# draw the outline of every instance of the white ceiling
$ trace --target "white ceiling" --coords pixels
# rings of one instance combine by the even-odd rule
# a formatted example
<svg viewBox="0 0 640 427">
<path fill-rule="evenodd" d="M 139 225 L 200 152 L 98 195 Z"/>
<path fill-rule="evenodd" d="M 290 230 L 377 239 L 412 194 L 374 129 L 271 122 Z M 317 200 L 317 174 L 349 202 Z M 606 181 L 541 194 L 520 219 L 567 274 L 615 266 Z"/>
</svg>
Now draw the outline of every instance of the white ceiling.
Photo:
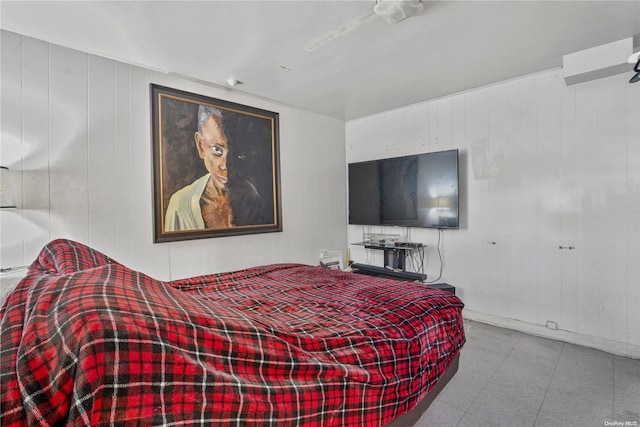
<svg viewBox="0 0 640 427">
<path fill-rule="evenodd" d="M 348 120 L 410 104 L 561 66 L 563 55 L 640 34 L 640 1 L 425 1 L 421 14 L 396 24 L 389 24 L 373 14 L 363 19 L 373 8 L 375 0 L 334 1 L 159 1 L 43 2 L 3 0 L 0 4 L 0 24 L 3 29 L 95 54 L 221 86 L 232 76 L 243 83 L 233 89 L 344 120 Z M 318 41 L 342 28 L 348 31 L 324 44 L 316 45 Z"/>
</svg>

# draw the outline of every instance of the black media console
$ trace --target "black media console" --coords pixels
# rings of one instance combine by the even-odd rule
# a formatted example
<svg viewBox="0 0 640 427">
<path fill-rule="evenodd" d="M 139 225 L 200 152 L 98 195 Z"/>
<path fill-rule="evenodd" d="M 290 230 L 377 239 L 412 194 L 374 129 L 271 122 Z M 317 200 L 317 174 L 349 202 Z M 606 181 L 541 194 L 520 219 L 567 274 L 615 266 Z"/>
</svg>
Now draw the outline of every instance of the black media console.
<svg viewBox="0 0 640 427">
<path fill-rule="evenodd" d="M 371 242 L 363 242 L 353 243 L 353 245 L 363 246 L 367 249 L 380 250 L 384 251 L 384 266 L 390 267 L 394 270 L 400 270 L 405 271 L 406 263 L 406 254 L 415 250 L 423 250 L 425 246 L 421 243 L 401 242 L 396 242 L 386 243 L 385 241 Z"/>
<path fill-rule="evenodd" d="M 419 273 L 409 272 L 401 270 L 396 270 L 364 264 L 352 263 L 351 267 L 355 273 L 364 274 L 374 276 L 382 276 L 415 281 L 415 280 L 422 281 L 426 280 L 427 276 L 425 274 Z"/>
<path fill-rule="evenodd" d="M 366 275 L 392 278 L 398 280 L 406 280 L 423 282 L 428 277 L 424 274 L 404 271 L 395 271 L 384 268 L 365 264 L 351 263 L 352 272 Z M 447 292 L 455 295 L 456 293 L 455 287 L 446 283 L 424 283 L 424 285 Z"/>
<path fill-rule="evenodd" d="M 422 273 L 410 272 L 405 270 L 407 253 L 417 250 L 421 251 L 422 257 L 424 254 L 424 246 L 422 243 L 400 242 L 386 242 L 384 239 L 374 242 L 369 241 L 354 243 L 354 245 L 363 246 L 367 249 L 380 250 L 384 251 L 384 267 L 380 267 L 364 264 L 352 263 L 351 267 L 358 273 L 379 276 L 385 276 L 404 280 L 421 281 L 426 280 L 426 275 Z"/>
<path fill-rule="evenodd" d="M 392 278 L 398 280 L 405 280 L 423 282 L 427 280 L 427 275 L 422 273 L 412 272 L 405 270 L 405 259 L 407 253 L 416 250 L 424 250 L 424 245 L 420 243 L 410 243 L 400 242 L 388 243 L 380 241 L 374 242 L 364 242 L 354 243 L 354 245 L 364 246 L 367 249 L 381 250 L 384 251 L 384 267 L 375 266 L 366 264 L 354 263 L 350 264 L 353 272 L 366 275 Z M 448 292 L 455 294 L 455 287 L 445 283 L 425 283 L 425 285 Z"/>
</svg>

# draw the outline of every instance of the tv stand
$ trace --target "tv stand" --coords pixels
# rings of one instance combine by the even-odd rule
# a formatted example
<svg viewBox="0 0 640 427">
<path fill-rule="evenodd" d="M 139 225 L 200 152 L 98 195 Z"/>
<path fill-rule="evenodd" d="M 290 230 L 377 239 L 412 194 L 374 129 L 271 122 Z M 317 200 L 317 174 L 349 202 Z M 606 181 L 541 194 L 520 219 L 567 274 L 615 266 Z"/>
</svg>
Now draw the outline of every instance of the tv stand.
<svg viewBox="0 0 640 427">
<path fill-rule="evenodd" d="M 422 243 L 400 242 L 392 242 L 388 243 L 383 241 L 373 242 L 366 241 L 364 242 L 353 243 L 353 245 L 363 246 L 367 249 L 380 250 L 384 251 L 384 267 L 380 267 L 363 264 L 352 263 L 351 266 L 366 274 L 377 275 L 382 275 L 413 280 L 426 280 L 426 274 L 405 271 L 406 263 L 406 254 L 416 250 L 424 251 L 424 246 Z"/>
<path fill-rule="evenodd" d="M 358 273 L 373 276 L 382 276 L 414 281 L 422 281 L 426 280 L 427 276 L 421 273 L 417 273 L 400 270 L 396 270 L 364 264 L 355 263 L 351 263 L 351 267 L 355 273 Z"/>
<path fill-rule="evenodd" d="M 353 245 L 363 246 L 367 249 L 380 250 L 384 251 L 384 266 L 388 266 L 395 270 L 399 269 L 400 270 L 405 271 L 405 267 L 406 253 L 414 250 L 423 249 L 424 245 L 420 243 L 401 242 L 387 243 L 382 241 L 378 242 L 363 242 L 353 243 Z"/>
</svg>

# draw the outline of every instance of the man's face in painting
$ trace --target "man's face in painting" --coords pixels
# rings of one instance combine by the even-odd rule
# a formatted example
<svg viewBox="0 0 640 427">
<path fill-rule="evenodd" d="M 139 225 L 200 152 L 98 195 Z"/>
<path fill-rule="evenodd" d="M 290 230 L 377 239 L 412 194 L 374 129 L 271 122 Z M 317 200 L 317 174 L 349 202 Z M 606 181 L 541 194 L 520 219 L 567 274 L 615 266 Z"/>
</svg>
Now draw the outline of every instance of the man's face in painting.
<svg viewBox="0 0 640 427">
<path fill-rule="evenodd" d="M 201 132 L 196 132 L 194 136 L 199 155 L 203 159 L 206 168 L 211 175 L 211 179 L 215 187 L 221 191 L 226 188 L 228 180 L 226 160 L 228 153 L 228 141 L 223 128 L 222 123 L 220 118 L 214 115 L 210 115 L 203 126 Z"/>
</svg>

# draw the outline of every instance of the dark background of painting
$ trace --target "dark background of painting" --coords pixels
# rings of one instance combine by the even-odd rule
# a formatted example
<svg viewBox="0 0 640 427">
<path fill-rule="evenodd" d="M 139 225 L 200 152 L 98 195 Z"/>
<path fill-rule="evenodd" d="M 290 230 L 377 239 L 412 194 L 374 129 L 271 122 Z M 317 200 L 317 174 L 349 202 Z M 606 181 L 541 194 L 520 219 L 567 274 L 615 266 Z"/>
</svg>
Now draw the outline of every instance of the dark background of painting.
<svg viewBox="0 0 640 427">
<path fill-rule="evenodd" d="M 214 104 L 209 104 L 223 111 L 223 126 L 229 142 L 229 153 L 227 159 L 230 197 L 235 226 L 274 224 L 274 188 L 273 153 L 272 120 L 225 109 Z M 194 135 L 197 130 L 197 111 L 200 103 L 162 97 L 161 114 L 162 137 L 161 146 L 162 153 L 163 205 L 163 216 L 173 193 L 207 173 L 203 160 L 199 157 L 195 144 Z"/>
</svg>

